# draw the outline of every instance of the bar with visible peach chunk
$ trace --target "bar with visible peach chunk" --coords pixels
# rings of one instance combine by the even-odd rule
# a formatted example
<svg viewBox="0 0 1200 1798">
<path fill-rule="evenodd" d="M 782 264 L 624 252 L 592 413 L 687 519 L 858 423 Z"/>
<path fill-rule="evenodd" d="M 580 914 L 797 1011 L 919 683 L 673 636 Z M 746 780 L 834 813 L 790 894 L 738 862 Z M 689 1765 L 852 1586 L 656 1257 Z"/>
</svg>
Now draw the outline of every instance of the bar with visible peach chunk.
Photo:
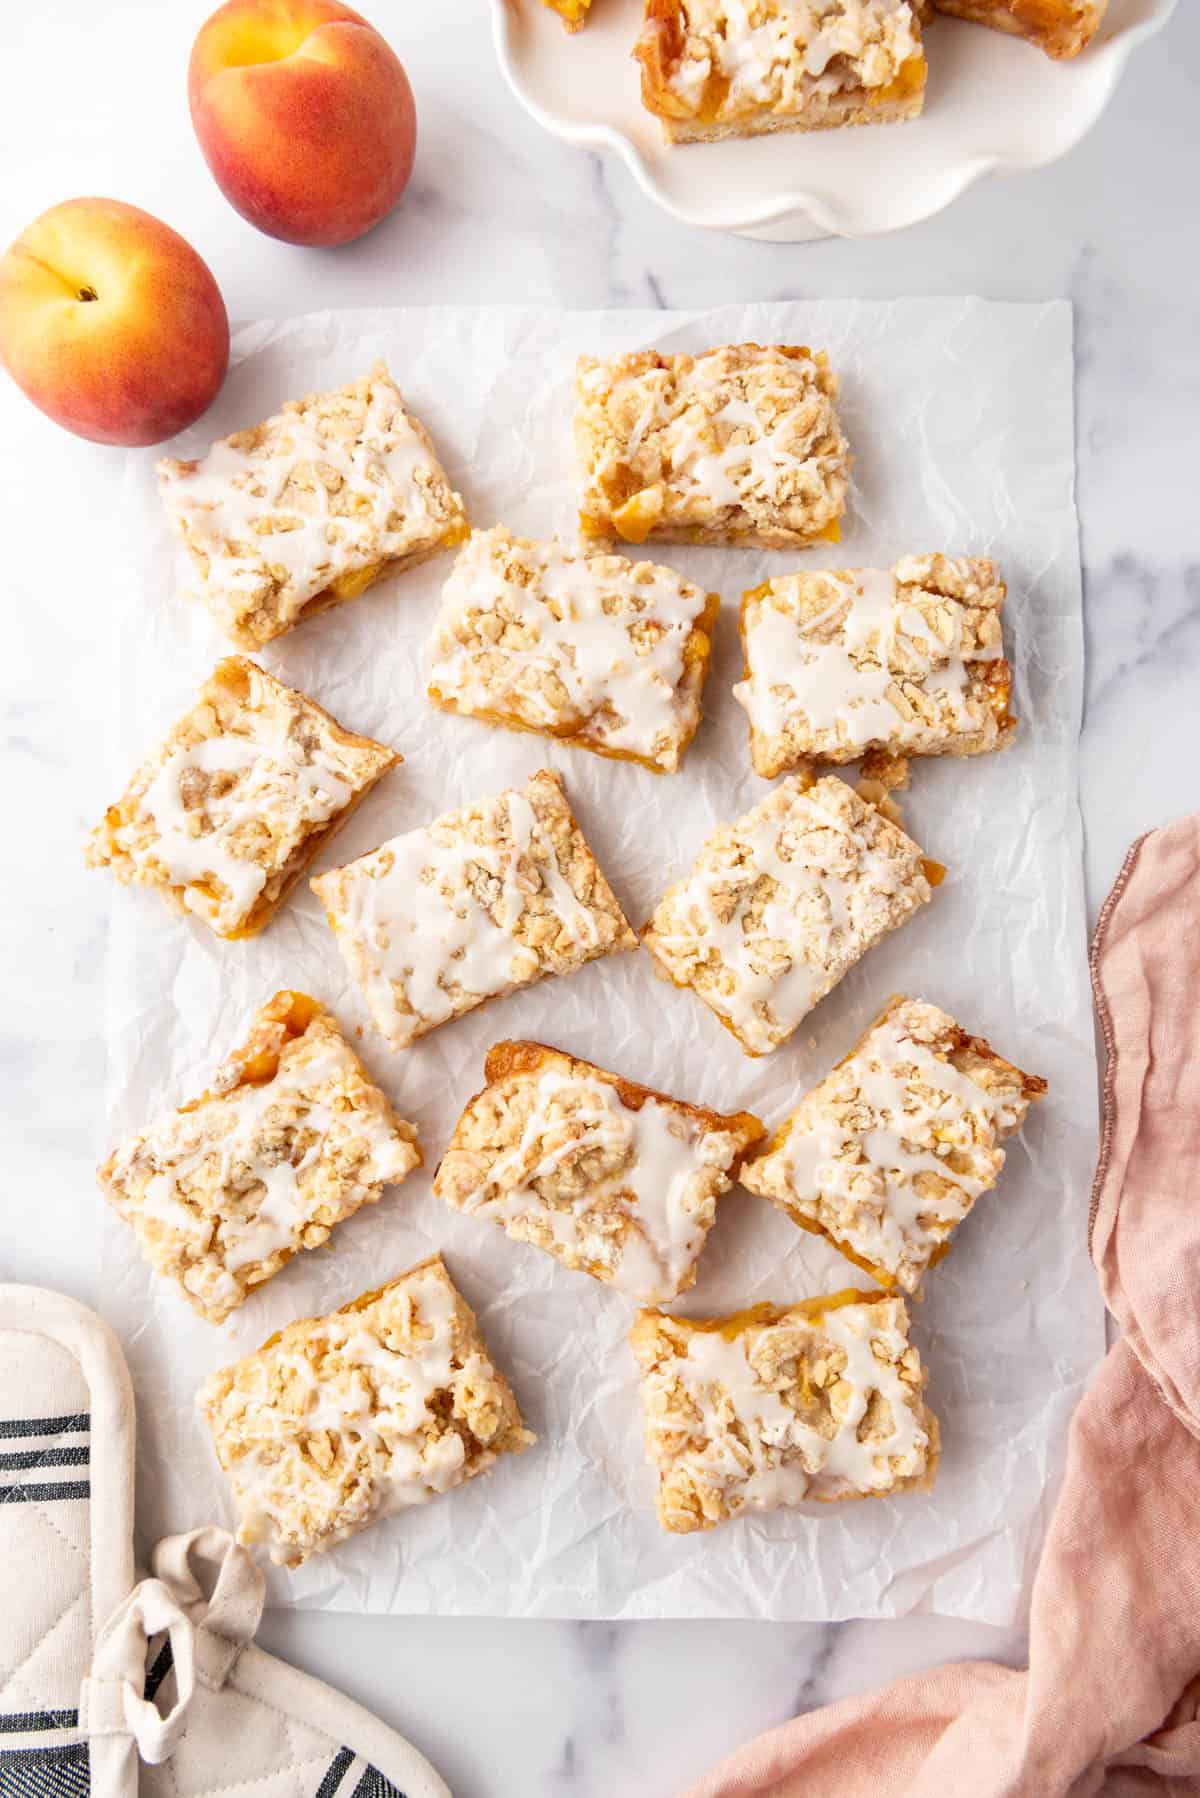
<svg viewBox="0 0 1200 1798">
<path fill-rule="evenodd" d="M 317 612 L 355 599 L 380 576 L 407 568 L 465 539 L 466 521 L 460 496 L 452 491 L 426 428 L 406 410 L 401 393 L 382 362 L 369 374 L 341 388 L 287 403 L 279 414 L 215 442 L 199 460 L 166 459 L 158 465 L 166 513 L 191 556 L 201 598 L 222 630 L 241 648 L 255 650 Z"/>
<path fill-rule="evenodd" d="M 927 70 L 921 31 L 929 0 L 812 0 L 801 6 L 793 0 L 646 0 L 644 24 L 637 48 L 644 106 L 659 119 L 668 143 L 709 142 L 732 137 L 894 122 L 915 118 L 923 109 Z"/>
<path fill-rule="evenodd" d="M 800 346 L 745 343 L 714 348 L 694 357 L 647 350 L 605 359 L 580 357 L 576 374 L 575 439 L 581 489 L 580 524 L 584 538 L 641 543 L 649 541 L 792 548 L 837 541 L 846 503 L 851 458 L 836 408 L 838 382 L 825 353 Z"/>
<path fill-rule="evenodd" d="M 656 1506 L 660 1524 L 671 1533 L 702 1531 L 740 1516 L 810 1501 L 830 1502 L 932 1487 L 939 1451 L 938 1423 L 924 1402 L 925 1370 L 908 1337 L 908 1311 L 902 1300 L 850 1290 L 784 1307 L 764 1303 L 735 1315 L 699 1320 L 648 1310 L 639 1313 L 629 1337 L 640 1371 L 646 1457 L 658 1476 Z"/>
<path fill-rule="evenodd" d="M 1057 59 L 1073 59 L 1085 49 L 1097 32 L 1107 10 L 1108 0 L 933 0 L 937 11 L 1025 39 Z"/>
<path fill-rule="evenodd" d="M 330 1012 L 302 992 L 281 991 L 258 1010 L 244 1044 L 228 1055 L 203 1094 L 150 1123 L 115 1151 L 97 1172 L 101 1189 L 118 1214 L 128 1223 L 147 1262 L 157 1273 L 174 1281 L 185 1299 L 209 1322 L 220 1323 L 296 1255 L 325 1244 L 336 1227 L 422 1164 L 414 1127 L 399 1117 L 382 1091 L 371 1080 Z"/>
<path fill-rule="evenodd" d="M 772 1203 L 801 1228 L 823 1236 L 886 1289 L 916 1293 L 927 1270 L 947 1253 L 953 1233 L 980 1198 L 995 1187 L 1006 1157 L 1001 1142 L 1021 1128 L 1032 1104 L 1045 1096 L 1046 1083 L 999 1056 L 983 1038 L 969 1035 L 947 1013 L 924 1001 L 896 995 L 849 1053 L 806 1098 L 740 1172 L 741 1184 Z"/>
<path fill-rule="evenodd" d="M 647 1302 L 669 1301 L 691 1286 L 721 1196 L 728 1191 L 746 1151 L 766 1133 L 759 1119 L 748 1113 L 725 1114 L 675 1099 L 542 1044 L 511 1041 L 494 1045 L 485 1062 L 486 1086 L 465 1108 L 434 1178 L 434 1193 L 459 1211 L 500 1224 L 513 1239 L 533 1244 L 564 1264 Z"/>
</svg>

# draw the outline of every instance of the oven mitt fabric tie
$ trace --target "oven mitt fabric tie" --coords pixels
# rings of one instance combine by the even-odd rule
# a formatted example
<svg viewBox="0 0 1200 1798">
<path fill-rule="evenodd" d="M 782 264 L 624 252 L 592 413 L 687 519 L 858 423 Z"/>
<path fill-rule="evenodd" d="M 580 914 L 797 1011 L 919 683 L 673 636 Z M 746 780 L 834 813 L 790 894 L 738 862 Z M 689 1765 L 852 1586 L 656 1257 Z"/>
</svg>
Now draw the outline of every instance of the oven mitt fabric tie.
<svg viewBox="0 0 1200 1798">
<path fill-rule="evenodd" d="M 79 1725 L 89 1737 L 130 1735 L 142 1761 L 155 1767 L 170 1758 L 184 1729 L 197 1682 L 218 1691 L 258 1627 L 266 1592 L 263 1576 L 249 1555 L 223 1530 L 210 1528 L 163 1540 L 152 1557 L 154 1576 L 138 1584 L 100 1632 L 91 1675 L 82 1682 Z M 165 1715 L 144 1694 L 149 1642 L 166 1633 L 176 1684 L 176 1699 Z"/>
</svg>

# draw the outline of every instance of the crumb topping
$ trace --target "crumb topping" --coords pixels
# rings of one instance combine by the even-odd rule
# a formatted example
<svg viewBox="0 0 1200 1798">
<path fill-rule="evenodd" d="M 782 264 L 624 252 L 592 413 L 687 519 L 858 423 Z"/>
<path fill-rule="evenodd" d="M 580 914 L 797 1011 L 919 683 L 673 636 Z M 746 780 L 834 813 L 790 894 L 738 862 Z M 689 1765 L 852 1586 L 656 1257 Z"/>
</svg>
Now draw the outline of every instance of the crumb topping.
<svg viewBox="0 0 1200 1798">
<path fill-rule="evenodd" d="M 279 414 L 217 442 L 197 461 L 164 460 L 159 466 L 163 504 L 195 563 L 204 600 L 223 629 L 242 647 L 255 648 L 292 627 L 312 602 L 355 597 L 369 582 L 355 580 L 462 538 L 462 501 L 450 488 L 425 428 L 406 412 L 401 394 L 382 363 L 369 374 L 343 388 L 287 403 Z"/>
<path fill-rule="evenodd" d="M 1006 1157 L 999 1143 L 1022 1127 L 1031 1104 L 1045 1093 L 1045 1083 L 997 1056 L 983 1039 L 967 1036 L 949 1015 L 924 1001 L 894 998 L 852 1053 L 803 1100 L 765 1153 L 742 1170 L 742 1183 L 799 1221 L 818 1228 L 885 1283 L 915 1293 L 927 1268 L 980 1196 L 995 1187 Z"/>
<path fill-rule="evenodd" d="M 488 1470 L 502 1453 L 519 1453 L 536 1439 L 524 1427 L 512 1392 L 491 1361 L 473 1316 L 436 1257 L 332 1315 L 291 1324 L 256 1353 L 209 1376 L 198 1397 L 240 1516 L 239 1541 L 268 1544 L 273 1560 L 293 1567 L 379 1519 L 423 1503 Z"/>
<path fill-rule="evenodd" d="M 721 1195 L 729 1189 L 736 1164 L 762 1127 L 746 1114 L 724 1117 L 651 1092 L 563 1054 L 531 1044 L 499 1045 L 489 1057 L 489 1085 L 465 1110 L 435 1177 L 434 1193 L 462 1211 L 499 1223 L 516 1239 L 534 1244 L 566 1264 L 646 1301 L 671 1299 L 690 1285 Z M 492 1068 L 516 1059 L 519 1068 L 491 1080 Z"/>
<path fill-rule="evenodd" d="M 745 344 L 716 348 L 698 357 L 642 352 L 605 361 L 582 357 L 577 365 L 576 440 L 582 479 L 581 522 L 586 535 L 619 537 L 638 544 L 650 537 L 802 544 L 831 533 L 845 508 L 850 458 L 835 407 L 837 382 L 824 353 L 797 347 Z"/>
<path fill-rule="evenodd" d="M 691 873 L 669 890 L 657 907 L 642 940 L 665 974 L 677 985 L 691 985 L 753 1055 L 778 1047 L 864 953 L 931 899 L 931 890 L 920 849 L 901 830 L 838 778 L 791 776 L 735 824 L 721 828 L 708 839 Z"/>
<path fill-rule="evenodd" d="M 637 944 L 571 813 L 557 775 L 540 770 L 525 785 L 440 818 L 426 828 L 399 836 L 348 866 L 317 877 L 311 884 L 326 908 L 344 956 L 363 989 L 376 1024 L 393 1047 L 406 1047 L 421 1034 L 493 997 L 555 973 L 566 973 L 612 951 Z"/>
<path fill-rule="evenodd" d="M 917 1351 L 908 1343 L 906 1307 L 899 1301 L 851 1293 L 782 1310 L 768 1305 L 739 1317 L 699 1324 L 653 1312 L 641 1312 L 630 1338 L 641 1371 L 646 1456 L 659 1473 L 658 1514 L 665 1529 L 678 1532 L 706 1529 L 742 1513 L 801 1503 L 880 1495 L 928 1481 L 936 1456 L 936 1428 L 923 1403 L 924 1374 Z"/>
<path fill-rule="evenodd" d="M 514 538 L 506 529 L 473 533 L 447 582 L 431 648 L 430 692 L 435 701 L 462 712 L 513 721 L 526 728 L 564 737 L 674 771 L 699 722 L 701 690 L 709 656 L 710 595 L 668 568 L 607 554 L 582 552 L 559 542 L 540 543 Z"/>
<path fill-rule="evenodd" d="M 892 570 L 837 571 L 781 576 L 744 595 L 741 624 L 747 674 L 732 692 L 749 717 L 754 768 L 769 778 L 808 759 L 850 761 L 873 747 L 895 754 L 977 754 L 1007 745 L 1015 723 L 1008 710 L 1012 676 L 1003 655 L 1001 614 L 1007 592 L 991 562 L 928 556 L 903 558 Z"/>
</svg>

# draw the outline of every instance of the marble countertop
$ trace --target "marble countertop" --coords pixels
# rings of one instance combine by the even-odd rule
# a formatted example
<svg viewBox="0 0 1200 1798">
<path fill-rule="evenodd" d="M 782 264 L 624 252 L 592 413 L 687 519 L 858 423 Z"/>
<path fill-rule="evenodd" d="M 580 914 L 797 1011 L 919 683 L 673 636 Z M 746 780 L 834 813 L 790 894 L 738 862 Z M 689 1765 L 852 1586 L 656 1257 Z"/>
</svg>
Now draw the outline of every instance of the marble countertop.
<svg viewBox="0 0 1200 1798">
<path fill-rule="evenodd" d="M 168 218 L 214 266 L 234 320 L 332 306 L 457 303 L 685 307 L 748 299 L 979 293 L 995 298 L 1071 297 L 1077 307 L 1079 483 L 1089 653 L 1082 781 L 1090 910 L 1094 916 L 1133 836 L 1197 805 L 1194 725 L 1200 669 L 1200 562 L 1193 532 L 1200 351 L 1193 304 L 1200 263 L 1193 226 L 1200 12 L 1182 8 L 1165 34 L 1137 56 L 1105 120 L 1081 147 L 1051 170 L 982 186 L 940 217 L 890 240 L 771 247 L 691 231 L 655 211 L 616 164 L 550 140 L 517 109 L 494 68 L 484 1 L 372 0 L 366 9 L 407 61 L 422 113 L 416 178 L 401 210 L 365 242 L 337 252 L 302 252 L 258 236 L 229 210 L 208 177 L 186 122 L 183 75 L 189 43 L 207 5 L 156 0 L 57 0 L 55 6 L 0 13 L 0 239 L 7 241 L 42 207 L 83 190 L 121 196 Z M 274 1613 L 264 1622 L 263 1643 L 339 1685 L 412 1737 L 439 1765 L 458 1798 L 666 1797 L 739 1741 L 806 1708 L 951 1656 L 1021 1657 L 1021 1636 L 924 1616 L 893 1624 L 555 1623 Z M 87 818 L 55 727 L 66 705 L 104 730 L 103 619 L 89 610 L 87 520 L 75 519 L 63 542 L 20 560 L 25 573 L 4 594 L 9 635 L 0 677 L 0 731 L 8 770 L 0 973 L 5 993 L 0 1108 L 9 1160 L 0 1277 L 50 1284 L 94 1301 L 91 1168 L 102 1132 L 104 929 L 78 858 Z M 69 509 L 73 476 L 96 451 L 44 425 L 32 437 Z M 0 387 L 0 432 L 10 428 L 24 402 Z M 19 493 L 8 487 L 8 531 L 20 533 Z"/>
</svg>

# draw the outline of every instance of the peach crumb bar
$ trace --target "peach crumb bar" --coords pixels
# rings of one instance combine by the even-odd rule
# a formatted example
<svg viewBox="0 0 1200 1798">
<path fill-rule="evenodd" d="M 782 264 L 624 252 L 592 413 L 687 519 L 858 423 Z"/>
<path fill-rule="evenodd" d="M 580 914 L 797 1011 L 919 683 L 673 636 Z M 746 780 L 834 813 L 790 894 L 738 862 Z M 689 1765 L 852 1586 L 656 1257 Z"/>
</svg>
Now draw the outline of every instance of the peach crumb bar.
<svg viewBox="0 0 1200 1798">
<path fill-rule="evenodd" d="M 529 541 L 500 528 L 471 534 L 446 584 L 430 652 L 429 695 L 437 706 L 511 728 L 545 734 L 613 758 L 637 762 L 656 772 L 675 772 L 698 727 L 719 599 L 668 568 L 554 542 Z"/>
<path fill-rule="evenodd" d="M 1108 0 L 933 0 L 936 10 L 1029 40 L 1055 59 L 1068 59 L 1079 55 L 1088 45 L 1101 24 L 1107 10 Z"/>
<path fill-rule="evenodd" d="M 1007 590 L 992 562 L 935 555 L 905 557 L 890 570 L 860 569 L 791 574 L 775 578 L 743 595 L 740 619 L 745 673 L 732 694 L 749 715 L 752 764 L 768 779 L 810 761 L 844 763 L 877 748 L 895 756 L 980 754 L 1008 745 L 1016 724 L 1010 712 L 1012 673 L 1004 656 L 1000 621 Z"/>
<path fill-rule="evenodd" d="M 426 428 L 407 412 L 400 392 L 382 362 L 369 374 L 341 388 L 287 403 L 280 413 L 218 441 L 198 460 L 165 459 L 159 465 L 161 491 L 169 519 L 186 546 L 199 579 L 199 594 L 220 627 L 239 647 L 254 650 L 318 611 L 357 598 L 376 578 L 420 562 L 465 538 L 466 527 L 461 498 L 450 487 Z"/>
<path fill-rule="evenodd" d="M 362 988 L 377 1027 L 393 1048 L 404 1048 L 430 1030 L 496 996 L 510 993 L 551 974 L 568 974 L 613 951 L 636 948 L 637 941 L 575 821 L 558 775 L 541 769 L 526 784 L 442 817 L 423 829 L 398 836 L 353 863 L 316 877 L 310 884 L 323 903 L 347 964 Z"/>
<path fill-rule="evenodd" d="M 505 1377 L 495 1368 L 474 1316 L 436 1255 L 328 1316 L 295 1321 L 246 1358 L 211 1374 L 197 1396 L 239 1516 L 238 1540 L 246 1544 L 265 1543 L 275 1562 L 294 1567 L 380 1519 L 410 1509 L 489 1470 L 503 1453 L 520 1453 L 533 1443 Z"/>
<path fill-rule="evenodd" d="M 648 1302 L 670 1300 L 691 1286 L 720 1196 L 729 1190 L 745 1152 L 766 1134 L 760 1120 L 747 1113 L 725 1115 L 671 1098 L 540 1043 L 504 1041 L 490 1049 L 485 1064 L 486 1085 L 462 1114 L 435 1176 L 434 1193 L 456 1209 L 500 1224 L 513 1239 L 534 1244 L 564 1264 Z"/>
<path fill-rule="evenodd" d="M 763 1304 L 732 1316 L 698 1321 L 647 1310 L 639 1313 L 630 1335 L 631 1346 L 640 1368 L 645 1444 L 648 1461 L 658 1474 L 657 1511 L 662 1527 L 677 1534 L 707 1529 L 743 1514 L 811 1501 L 830 1502 L 932 1487 L 939 1447 L 937 1422 L 924 1403 L 925 1371 L 908 1337 L 908 1314 L 903 1300 L 850 1291 L 785 1307 Z"/>
<path fill-rule="evenodd" d="M 646 0 L 643 30 L 637 46 L 644 106 L 660 120 L 668 143 L 697 142 L 783 131 L 804 131 L 911 119 L 922 111 L 927 71 L 921 28 L 924 0 L 745 0 Z"/>
<path fill-rule="evenodd" d="M 642 939 L 664 978 L 693 990 L 752 1056 L 776 1050 L 863 955 L 927 903 L 943 872 L 892 822 L 836 776 L 787 778 L 745 816 L 709 836 L 691 872 L 668 890 L 654 912 Z"/>
<path fill-rule="evenodd" d="M 951 1235 L 979 1198 L 995 1186 L 1006 1158 L 1000 1143 L 1022 1127 L 1031 1104 L 1046 1094 L 1046 1083 L 1000 1057 L 984 1039 L 968 1035 L 948 1014 L 925 1001 L 895 995 L 848 1056 L 802 1102 L 739 1177 L 748 1190 L 768 1199 L 802 1228 L 824 1235 L 845 1255 L 885 1287 L 915 1293 L 927 1269 L 948 1251 Z"/>
<path fill-rule="evenodd" d="M 90 866 L 110 866 L 121 883 L 157 887 L 175 907 L 204 921 L 222 938 L 233 939 L 254 935 L 268 924 L 304 870 L 380 778 L 402 758 L 386 746 L 348 731 L 307 696 L 285 686 L 248 658 L 230 657 L 220 662 L 195 703 L 133 777 L 125 793 L 92 832 L 85 855 Z"/>
<path fill-rule="evenodd" d="M 576 376 L 575 439 L 581 485 L 580 526 L 585 537 L 641 543 L 647 540 L 799 548 L 819 541 L 836 542 L 846 501 L 851 455 L 836 411 L 838 384 L 825 353 L 800 346 L 743 344 L 717 347 L 697 356 L 643 351 L 607 359 L 579 358 Z"/>
<path fill-rule="evenodd" d="M 284 990 L 258 1010 L 246 1042 L 229 1056 L 202 1095 L 160 1118 L 115 1151 L 97 1172 L 101 1190 L 130 1227 L 146 1260 L 157 1273 L 174 1280 L 197 1313 L 218 1324 L 299 1252 L 325 1244 L 335 1226 L 422 1164 L 414 1127 L 399 1118 L 383 1093 L 372 1083 L 329 1011 L 308 996 Z"/>
</svg>

